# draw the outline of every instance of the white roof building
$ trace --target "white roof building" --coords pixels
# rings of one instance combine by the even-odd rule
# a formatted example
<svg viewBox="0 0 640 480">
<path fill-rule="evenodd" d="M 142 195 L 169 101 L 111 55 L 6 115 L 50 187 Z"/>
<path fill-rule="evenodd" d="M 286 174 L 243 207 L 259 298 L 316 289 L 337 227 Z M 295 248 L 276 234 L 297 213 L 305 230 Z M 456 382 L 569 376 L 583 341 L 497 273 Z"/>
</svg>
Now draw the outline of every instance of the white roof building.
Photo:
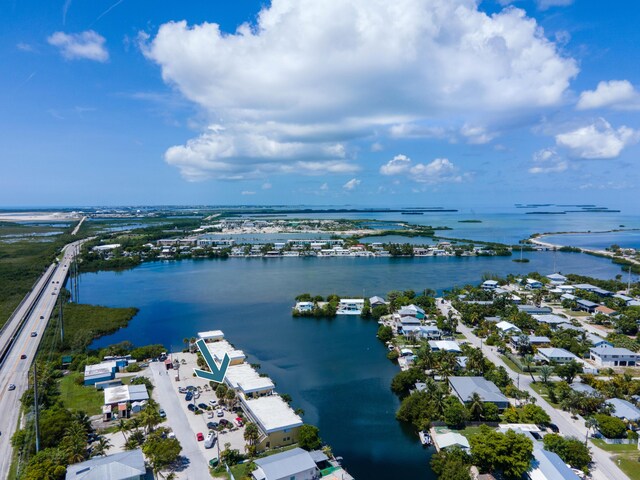
<svg viewBox="0 0 640 480">
<path fill-rule="evenodd" d="M 216 341 L 224 339 L 224 333 L 220 330 L 211 330 L 213 331 L 199 332 L 198 331 L 198 335 L 199 339 L 202 339 L 206 341 Z"/>
<path fill-rule="evenodd" d="M 303 425 L 303 421 L 283 399 L 277 395 L 271 395 L 253 399 L 241 399 L 247 413 L 252 419 L 261 429 L 266 434 L 284 430 L 288 430 Z"/>
<path fill-rule="evenodd" d="M 104 389 L 104 405 L 111 405 L 126 402 L 134 402 L 150 399 L 145 385 L 122 385 L 120 386 L 110 387 Z"/>
<path fill-rule="evenodd" d="M 572 353 L 562 348 L 550 347 L 552 348 L 538 348 L 537 354 L 544 360 L 548 362 L 558 363 L 560 364 L 567 363 L 573 360 L 578 361 L 578 357 Z"/>
<path fill-rule="evenodd" d="M 225 378 L 225 382 L 231 387 L 242 392 L 246 396 L 256 394 L 266 394 L 271 392 L 275 387 L 271 379 L 267 377 L 261 377 L 257 371 L 250 365 L 246 363 L 237 365 L 233 365 L 228 368 Z"/>
<path fill-rule="evenodd" d="M 460 347 L 455 341 L 447 340 L 431 340 L 427 342 L 433 351 L 444 351 L 457 353 L 461 353 Z"/>
<path fill-rule="evenodd" d="M 243 351 L 235 349 L 230 343 L 225 340 L 221 340 L 216 342 L 207 344 L 208 349 L 217 363 L 221 363 L 223 360 L 226 353 L 229 356 L 231 365 L 242 363 L 247 358 Z"/>
<path fill-rule="evenodd" d="M 455 432 L 446 432 L 448 433 L 436 434 L 433 439 L 433 440 L 437 449 L 442 450 L 456 446 L 461 448 L 464 450 L 470 450 L 470 445 L 468 439 L 459 433 Z"/>
<path fill-rule="evenodd" d="M 496 327 L 500 330 L 502 334 L 511 333 L 520 333 L 521 329 L 509 322 L 505 321 L 501 321 L 496 324 Z"/>
</svg>

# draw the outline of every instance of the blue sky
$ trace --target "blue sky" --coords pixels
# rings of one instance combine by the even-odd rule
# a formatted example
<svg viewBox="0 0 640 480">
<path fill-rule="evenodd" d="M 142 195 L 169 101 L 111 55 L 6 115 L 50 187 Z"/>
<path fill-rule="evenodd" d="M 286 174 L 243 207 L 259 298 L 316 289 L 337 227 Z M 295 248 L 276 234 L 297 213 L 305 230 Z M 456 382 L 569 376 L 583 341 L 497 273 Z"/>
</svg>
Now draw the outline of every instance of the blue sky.
<svg viewBox="0 0 640 480">
<path fill-rule="evenodd" d="M 636 209 L 640 131 L 639 9 L 630 2 L 572 0 L 399 0 L 395 3 L 381 0 L 274 0 L 270 2 L 102 0 L 20 1 L 1 2 L 0 13 L 6 20 L 1 38 L 2 76 L 0 205 L 245 204 L 323 204 L 500 206 L 519 202 L 598 203 Z"/>
</svg>

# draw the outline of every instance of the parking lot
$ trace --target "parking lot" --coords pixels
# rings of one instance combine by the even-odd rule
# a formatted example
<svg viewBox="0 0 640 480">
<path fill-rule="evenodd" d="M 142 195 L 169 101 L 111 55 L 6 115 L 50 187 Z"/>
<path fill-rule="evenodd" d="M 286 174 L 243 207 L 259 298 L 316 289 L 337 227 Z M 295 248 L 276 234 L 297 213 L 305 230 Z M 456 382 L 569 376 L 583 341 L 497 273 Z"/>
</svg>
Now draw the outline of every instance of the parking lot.
<svg viewBox="0 0 640 480">
<path fill-rule="evenodd" d="M 207 458 L 212 458 L 218 455 L 218 448 L 223 451 L 225 443 L 230 443 L 232 449 L 236 449 L 243 453 L 245 452 L 244 426 L 240 427 L 235 423 L 239 413 L 231 411 L 228 407 L 218 405 L 214 390 L 210 388 L 208 381 L 194 376 L 194 369 L 198 367 L 196 361 L 197 355 L 188 353 L 172 354 L 172 360 L 178 359 L 181 367 L 177 370 L 167 370 L 166 373 L 174 386 L 173 392 L 179 400 L 180 406 L 184 411 L 195 440 L 197 433 L 202 433 L 205 438 L 211 427 L 217 432 L 218 440 L 212 449 L 206 449 L 203 441 L 197 441 L 198 445 Z M 191 401 L 186 401 L 187 388 L 192 396 Z M 195 414 L 193 409 L 202 410 L 202 414 Z M 236 406 L 239 411 L 239 401 L 236 401 Z M 181 388 L 186 393 L 179 393 Z M 179 380 L 174 379 L 178 374 Z M 202 407 L 208 407 L 204 411 Z"/>
</svg>

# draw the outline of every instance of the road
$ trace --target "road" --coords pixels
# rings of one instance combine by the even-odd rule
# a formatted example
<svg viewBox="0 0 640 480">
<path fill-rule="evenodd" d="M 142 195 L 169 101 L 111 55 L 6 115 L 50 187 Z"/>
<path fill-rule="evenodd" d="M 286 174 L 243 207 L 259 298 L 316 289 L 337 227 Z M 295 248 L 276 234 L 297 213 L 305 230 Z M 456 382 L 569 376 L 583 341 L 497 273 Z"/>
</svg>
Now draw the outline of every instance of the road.
<svg viewBox="0 0 640 480">
<path fill-rule="evenodd" d="M 177 479 L 198 480 L 211 478 L 207 464 L 207 460 L 197 443 L 194 431 L 191 426 L 183 408 L 181 407 L 179 398 L 174 391 L 177 387 L 171 379 L 171 375 L 174 371 L 167 372 L 163 362 L 151 362 L 149 368 L 154 387 L 154 395 L 167 415 L 167 422 L 174 432 L 182 447 L 181 454 L 189 459 L 189 463 L 185 469 L 177 473 Z"/>
<path fill-rule="evenodd" d="M 0 339 L 0 353 L 10 346 L 0 367 L 0 412 L 4 412 L 0 417 L 0 478 L 7 478 L 12 458 L 11 437 L 16 429 L 19 418 L 21 396 L 28 387 L 28 373 L 49 318 L 56 305 L 60 289 L 64 284 L 75 247 L 83 241 L 78 241 L 66 246 L 60 263 L 51 265 L 4 327 Z M 22 328 L 18 330 L 20 322 L 28 315 Z M 7 390 L 10 384 L 14 384 L 16 388 L 12 391 Z M 32 332 L 37 332 L 37 337 L 31 337 Z M 26 359 L 21 359 L 21 355 L 26 355 Z M 15 341 L 9 345 L 14 337 Z M 33 310 L 29 312 L 33 305 Z"/>
<path fill-rule="evenodd" d="M 81 226 L 86 219 L 88 217 L 84 216 L 83 216 L 72 232 L 72 233 L 70 234 L 75 236 L 78 232 Z"/>
<path fill-rule="evenodd" d="M 584 439 L 586 435 L 586 428 L 581 418 L 573 420 L 569 413 L 554 408 L 547 401 L 531 388 L 532 379 L 530 375 L 520 375 L 509 368 L 500 357 L 494 347 L 482 346 L 481 339 L 459 320 L 458 329 L 474 347 L 481 348 L 484 355 L 496 366 L 503 366 L 520 390 L 525 390 L 536 400 L 536 404 L 542 407 L 550 415 L 552 423 L 556 424 L 563 435 Z M 608 480 L 628 478 L 610 458 L 610 454 L 597 447 L 590 442 L 590 446 L 595 467 L 591 470 L 592 480 Z M 459 313 L 453 308 L 450 302 L 442 303 L 441 299 L 437 299 L 437 306 L 446 317 L 451 310 L 455 316 L 460 319 Z"/>
</svg>

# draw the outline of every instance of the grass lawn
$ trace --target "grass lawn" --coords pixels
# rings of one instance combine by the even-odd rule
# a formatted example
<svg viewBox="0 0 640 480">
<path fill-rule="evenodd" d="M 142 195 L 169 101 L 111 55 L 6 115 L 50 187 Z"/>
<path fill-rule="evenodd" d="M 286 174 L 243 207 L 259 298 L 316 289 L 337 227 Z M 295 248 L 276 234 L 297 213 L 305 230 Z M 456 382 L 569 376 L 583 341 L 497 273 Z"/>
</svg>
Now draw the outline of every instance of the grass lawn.
<svg viewBox="0 0 640 480">
<path fill-rule="evenodd" d="M 587 317 L 591 315 L 590 313 L 581 311 L 573 311 L 565 309 L 564 308 L 563 313 L 566 315 L 570 317 Z"/>
<path fill-rule="evenodd" d="M 636 452 L 640 453 L 638 449 L 636 444 L 608 444 L 601 439 L 590 439 L 594 444 L 600 448 L 606 451 L 620 453 L 626 452 L 627 453 L 632 453 Z"/>
<path fill-rule="evenodd" d="M 632 454 L 618 455 L 614 456 L 614 460 L 625 474 L 632 480 L 640 480 L 640 452 L 636 451 L 636 452 Z"/>
<path fill-rule="evenodd" d="M 559 408 L 559 404 L 557 403 L 552 402 L 549 397 L 547 387 L 542 383 L 538 381 L 534 383 L 529 384 L 531 385 L 530 386 L 534 391 L 540 395 L 551 405 L 555 408 Z"/>
<path fill-rule="evenodd" d="M 84 410 L 89 416 L 100 414 L 104 400 L 104 395 L 102 391 L 97 390 L 92 386 L 83 386 L 75 383 L 76 378 L 82 378 L 82 374 L 78 372 L 63 377 L 60 381 L 60 397 L 63 402 L 65 407 L 74 410 Z"/>
<path fill-rule="evenodd" d="M 527 372 L 525 372 L 518 367 L 514 362 L 505 355 L 500 355 L 500 357 L 510 369 L 520 374 L 527 374 Z"/>
<path fill-rule="evenodd" d="M 473 436 L 477 435 L 480 431 L 481 426 L 469 426 L 461 430 L 456 430 L 457 433 L 459 433 L 469 439 Z"/>
</svg>

